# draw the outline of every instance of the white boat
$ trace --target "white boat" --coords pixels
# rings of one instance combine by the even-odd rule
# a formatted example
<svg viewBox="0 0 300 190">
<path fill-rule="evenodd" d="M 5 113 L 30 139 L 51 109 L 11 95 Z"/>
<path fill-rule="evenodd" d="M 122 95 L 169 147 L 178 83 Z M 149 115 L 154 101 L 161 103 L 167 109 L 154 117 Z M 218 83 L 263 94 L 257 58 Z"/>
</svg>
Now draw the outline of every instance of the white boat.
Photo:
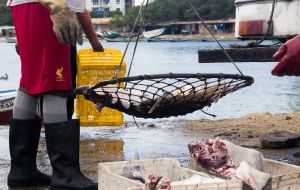
<svg viewBox="0 0 300 190">
<path fill-rule="evenodd" d="M 6 42 L 9 43 L 16 43 L 16 38 L 6 38 Z"/>
<path fill-rule="evenodd" d="M 149 31 L 145 31 L 143 32 L 143 36 L 146 38 L 152 38 L 157 37 L 163 34 L 165 30 L 165 28 L 162 28 L 158 29 Z"/>
<path fill-rule="evenodd" d="M 10 119 L 12 118 L 12 114 L 14 102 L 14 100 L 16 96 L 16 91 L 14 90 L 8 90 L 6 91 L 0 91 L 0 124 L 5 124 L 9 123 Z"/>
<path fill-rule="evenodd" d="M 268 27 L 268 23 L 270 16 L 272 12 L 273 0 L 235 0 L 236 10 L 236 15 L 235 36 L 238 38 L 247 38 L 260 39 L 266 32 Z M 273 19 L 273 23 L 269 33 L 269 36 L 274 39 L 286 39 L 294 36 L 300 34 L 300 0 L 276 0 L 274 11 Z"/>
</svg>

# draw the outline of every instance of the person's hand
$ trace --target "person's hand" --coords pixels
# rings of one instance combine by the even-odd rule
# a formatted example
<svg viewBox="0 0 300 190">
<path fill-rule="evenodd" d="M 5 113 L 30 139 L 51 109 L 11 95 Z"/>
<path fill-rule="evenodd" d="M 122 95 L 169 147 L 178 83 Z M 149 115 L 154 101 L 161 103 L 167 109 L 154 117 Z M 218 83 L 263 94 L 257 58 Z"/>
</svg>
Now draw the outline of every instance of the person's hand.
<svg viewBox="0 0 300 190">
<path fill-rule="evenodd" d="M 93 27 L 89 13 L 86 11 L 82 13 L 77 13 L 78 18 L 81 25 L 91 45 L 93 49 L 93 51 L 98 52 L 104 52 L 104 48 L 103 47 L 99 41 L 93 28 Z"/>
<path fill-rule="evenodd" d="M 298 36 L 290 40 L 280 47 L 278 51 L 273 55 L 273 59 L 276 61 L 280 61 L 274 68 L 272 71 L 272 74 L 278 76 L 300 76 L 300 36 Z"/>
<path fill-rule="evenodd" d="M 56 36 L 60 43 L 67 44 L 75 46 L 76 46 L 77 41 L 80 46 L 83 42 L 81 27 L 78 22 L 76 14 L 68 8 L 66 0 L 38 0 L 41 4 L 51 11 L 51 16 L 50 16 L 53 23 L 53 30 L 56 35 Z"/>
</svg>

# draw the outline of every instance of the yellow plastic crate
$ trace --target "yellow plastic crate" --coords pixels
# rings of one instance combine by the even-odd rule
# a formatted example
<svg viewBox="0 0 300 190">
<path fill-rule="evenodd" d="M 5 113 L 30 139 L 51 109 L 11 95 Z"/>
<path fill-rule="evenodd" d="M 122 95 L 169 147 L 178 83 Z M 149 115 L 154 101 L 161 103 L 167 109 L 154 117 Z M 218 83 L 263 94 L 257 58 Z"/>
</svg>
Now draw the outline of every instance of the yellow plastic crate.
<svg viewBox="0 0 300 190">
<path fill-rule="evenodd" d="M 98 83 L 104 80 L 111 80 L 114 76 L 122 58 L 122 53 L 120 50 L 110 49 L 106 48 L 104 52 L 95 52 L 91 49 L 85 49 L 77 51 L 77 64 L 78 68 L 77 81 L 77 86 L 88 85 L 93 85 Z M 91 102 L 86 100 L 81 96 L 77 96 L 76 101 L 76 113 L 77 117 L 80 121 L 81 126 L 119 126 L 123 124 L 123 114 L 116 110 L 105 108 L 100 112 L 97 109 L 95 104 Z M 123 62 L 119 77 L 125 76 L 126 71 L 126 64 Z"/>
</svg>

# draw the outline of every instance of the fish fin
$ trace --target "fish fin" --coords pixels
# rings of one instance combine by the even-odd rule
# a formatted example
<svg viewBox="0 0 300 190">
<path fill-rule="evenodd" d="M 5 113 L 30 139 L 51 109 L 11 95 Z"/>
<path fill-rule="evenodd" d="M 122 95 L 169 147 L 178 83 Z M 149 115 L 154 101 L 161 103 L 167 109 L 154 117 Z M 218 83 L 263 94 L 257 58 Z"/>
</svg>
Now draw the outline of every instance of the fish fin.
<svg viewBox="0 0 300 190">
<path fill-rule="evenodd" d="M 88 91 L 86 90 L 90 88 L 89 87 L 88 85 L 82 85 L 84 86 L 80 86 L 75 89 L 74 92 L 76 95 L 83 95 L 84 93 L 84 92 Z"/>
</svg>

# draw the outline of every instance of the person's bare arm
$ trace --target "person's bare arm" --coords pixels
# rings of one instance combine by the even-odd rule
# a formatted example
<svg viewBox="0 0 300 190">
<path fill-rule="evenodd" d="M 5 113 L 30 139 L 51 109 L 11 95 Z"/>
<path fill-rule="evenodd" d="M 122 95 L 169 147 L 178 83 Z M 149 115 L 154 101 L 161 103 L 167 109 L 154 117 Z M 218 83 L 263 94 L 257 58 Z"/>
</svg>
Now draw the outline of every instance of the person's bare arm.
<svg viewBox="0 0 300 190">
<path fill-rule="evenodd" d="M 104 51 L 103 47 L 99 41 L 93 28 L 91 19 L 90 14 L 86 11 L 82 13 L 77 13 L 78 18 L 81 25 L 92 47 L 94 51 L 98 52 L 102 52 Z"/>
</svg>

